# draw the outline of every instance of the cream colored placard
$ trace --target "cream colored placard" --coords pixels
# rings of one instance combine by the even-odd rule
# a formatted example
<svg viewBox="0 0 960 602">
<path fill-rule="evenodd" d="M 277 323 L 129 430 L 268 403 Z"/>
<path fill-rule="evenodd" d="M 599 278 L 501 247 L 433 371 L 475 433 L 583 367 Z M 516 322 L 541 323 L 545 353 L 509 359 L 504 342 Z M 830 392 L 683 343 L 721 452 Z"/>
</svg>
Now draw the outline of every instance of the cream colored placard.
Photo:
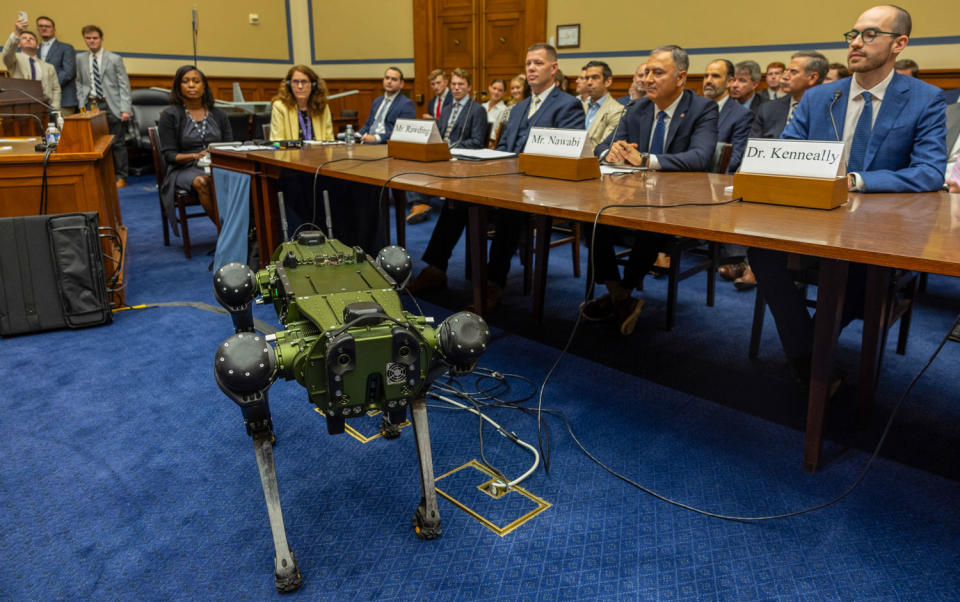
<svg viewBox="0 0 960 602">
<path fill-rule="evenodd" d="M 843 142 L 750 138 L 747 144 L 740 169 L 741 173 L 821 178 L 834 178 L 845 174 L 845 165 L 843 160 L 844 146 Z"/>
<path fill-rule="evenodd" d="M 432 119 L 401 119 L 396 120 L 390 139 L 392 141 L 415 143 L 422 144 L 442 142 L 437 126 L 436 121 Z"/>
<path fill-rule="evenodd" d="M 530 132 L 523 152 L 529 154 L 572 158 L 589 157 L 590 153 L 586 144 L 586 130 L 578 129 L 543 128 L 532 128 Z"/>
</svg>

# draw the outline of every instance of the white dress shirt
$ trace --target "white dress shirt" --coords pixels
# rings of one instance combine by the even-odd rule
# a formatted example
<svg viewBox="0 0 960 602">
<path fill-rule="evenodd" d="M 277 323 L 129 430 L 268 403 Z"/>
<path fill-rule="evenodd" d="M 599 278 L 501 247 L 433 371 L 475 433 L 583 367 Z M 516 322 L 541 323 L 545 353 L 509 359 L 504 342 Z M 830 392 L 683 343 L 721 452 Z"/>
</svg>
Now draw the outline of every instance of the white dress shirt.
<svg viewBox="0 0 960 602">
<path fill-rule="evenodd" d="M 882 104 L 883 98 L 895 71 L 891 69 L 890 73 L 880 82 L 869 90 L 864 89 L 857 81 L 856 77 L 851 78 L 847 109 L 842 132 L 842 140 L 844 144 L 844 156 L 845 162 L 849 162 L 850 148 L 857 124 L 864 107 L 864 100 L 861 93 L 868 90 L 872 96 L 872 117 L 871 128 L 875 123 Z M 855 183 L 854 190 L 863 190 L 864 182 L 858 173 L 852 173 Z"/>
</svg>

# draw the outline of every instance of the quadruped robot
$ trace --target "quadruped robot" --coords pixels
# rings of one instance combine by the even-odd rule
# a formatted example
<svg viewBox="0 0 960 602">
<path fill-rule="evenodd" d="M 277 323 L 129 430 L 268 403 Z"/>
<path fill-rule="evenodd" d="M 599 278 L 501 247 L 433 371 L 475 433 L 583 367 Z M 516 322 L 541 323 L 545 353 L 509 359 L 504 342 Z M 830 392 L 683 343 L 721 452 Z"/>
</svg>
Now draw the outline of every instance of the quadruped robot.
<svg viewBox="0 0 960 602">
<path fill-rule="evenodd" d="M 432 319 L 403 311 L 398 292 L 409 277 L 413 262 L 401 247 L 385 247 L 374 261 L 358 247 L 349 247 L 317 230 L 300 232 L 293 241 L 281 243 L 267 268 L 256 272 L 241 262 L 224 265 L 214 276 L 215 297 L 233 318 L 235 333 L 220 345 L 214 359 L 215 380 L 223 392 L 240 407 L 248 435 L 252 437 L 275 547 L 275 586 L 280 593 L 297 590 L 303 582 L 294 556 L 288 544 L 282 514 L 273 453 L 274 437 L 267 392 L 277 377 L 298 382 L 306 389 L 310 401 L 325 416 L 329 434 L 344 433 L 345 420 L 373 411 L 382 411 L 381 432 L 387 439 L 400 436 L 400 425 L 410 410 L 420 469 L 421 499 L 413 517 L 414 529 L 421 539 L 433 539 L 441 534 L 428 429 L 425 395 L 430 383 L 445 373 L 463 375 L 471 372 L 490 341 L 489 329 L 482 318 L 466 311 L 452 315 L 434 329 Z M 266 336 L 255 331 L 252 308 L 252 302 L 273 304 L 284 330 Z"/>
</svg>

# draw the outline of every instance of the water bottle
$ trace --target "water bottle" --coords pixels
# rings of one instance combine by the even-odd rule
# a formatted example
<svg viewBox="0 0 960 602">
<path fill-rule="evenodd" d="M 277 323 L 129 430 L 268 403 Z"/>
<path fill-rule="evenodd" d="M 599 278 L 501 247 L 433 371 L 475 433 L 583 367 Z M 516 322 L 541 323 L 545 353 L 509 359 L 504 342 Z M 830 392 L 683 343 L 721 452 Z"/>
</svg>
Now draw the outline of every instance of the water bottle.
<svg viewBox="0 0 960 602">
<path fill-rule="evenodd" d="M 44 135 L 46 142 L 48 146 L 56 146 L 59 141 L 61 132 L 54 122 L 50 121 Z"/>
<path fill-rule="evenodd" d="M 347 124 L 344 137 L 346 147 L 349 149 L 353 148 L 355 141 L 355 136 L 353 126 L 352 124 Z"/>
</svg>

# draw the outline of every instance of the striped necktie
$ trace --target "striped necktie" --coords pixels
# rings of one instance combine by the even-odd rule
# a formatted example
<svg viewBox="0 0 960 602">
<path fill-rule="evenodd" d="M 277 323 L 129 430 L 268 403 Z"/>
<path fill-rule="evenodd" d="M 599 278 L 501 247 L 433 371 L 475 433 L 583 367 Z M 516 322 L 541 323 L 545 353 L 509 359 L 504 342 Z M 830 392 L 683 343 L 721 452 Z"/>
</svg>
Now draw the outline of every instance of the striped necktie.
<svg viewBox="0 0 960 602">
<path fill-rule="evenodd" d="M 447 124 L 444 134 L 444 141 L 449 144 L 453 128 L 455 124 L 458 117 L 459 112 L 461 105 L 459 101 L 454 101 L 450 117 Z"/>
<path fill-rule="evenodd" d="M 541 101 L 539 97 L 535 96 L 531 99 L 530 108 L 528 114 L 528 119 L 532 117 L 536 112 L 538 108 Z"/>
<path fill-rule="evenodd" d="M 95 94 L 97 98 L 103 98 L 103 90 L 102 86 L 100 69 L 99 65 L 98 56 L 94 54 L 93 59 L 93 72 L 94 88 Z"/>
</svg>

